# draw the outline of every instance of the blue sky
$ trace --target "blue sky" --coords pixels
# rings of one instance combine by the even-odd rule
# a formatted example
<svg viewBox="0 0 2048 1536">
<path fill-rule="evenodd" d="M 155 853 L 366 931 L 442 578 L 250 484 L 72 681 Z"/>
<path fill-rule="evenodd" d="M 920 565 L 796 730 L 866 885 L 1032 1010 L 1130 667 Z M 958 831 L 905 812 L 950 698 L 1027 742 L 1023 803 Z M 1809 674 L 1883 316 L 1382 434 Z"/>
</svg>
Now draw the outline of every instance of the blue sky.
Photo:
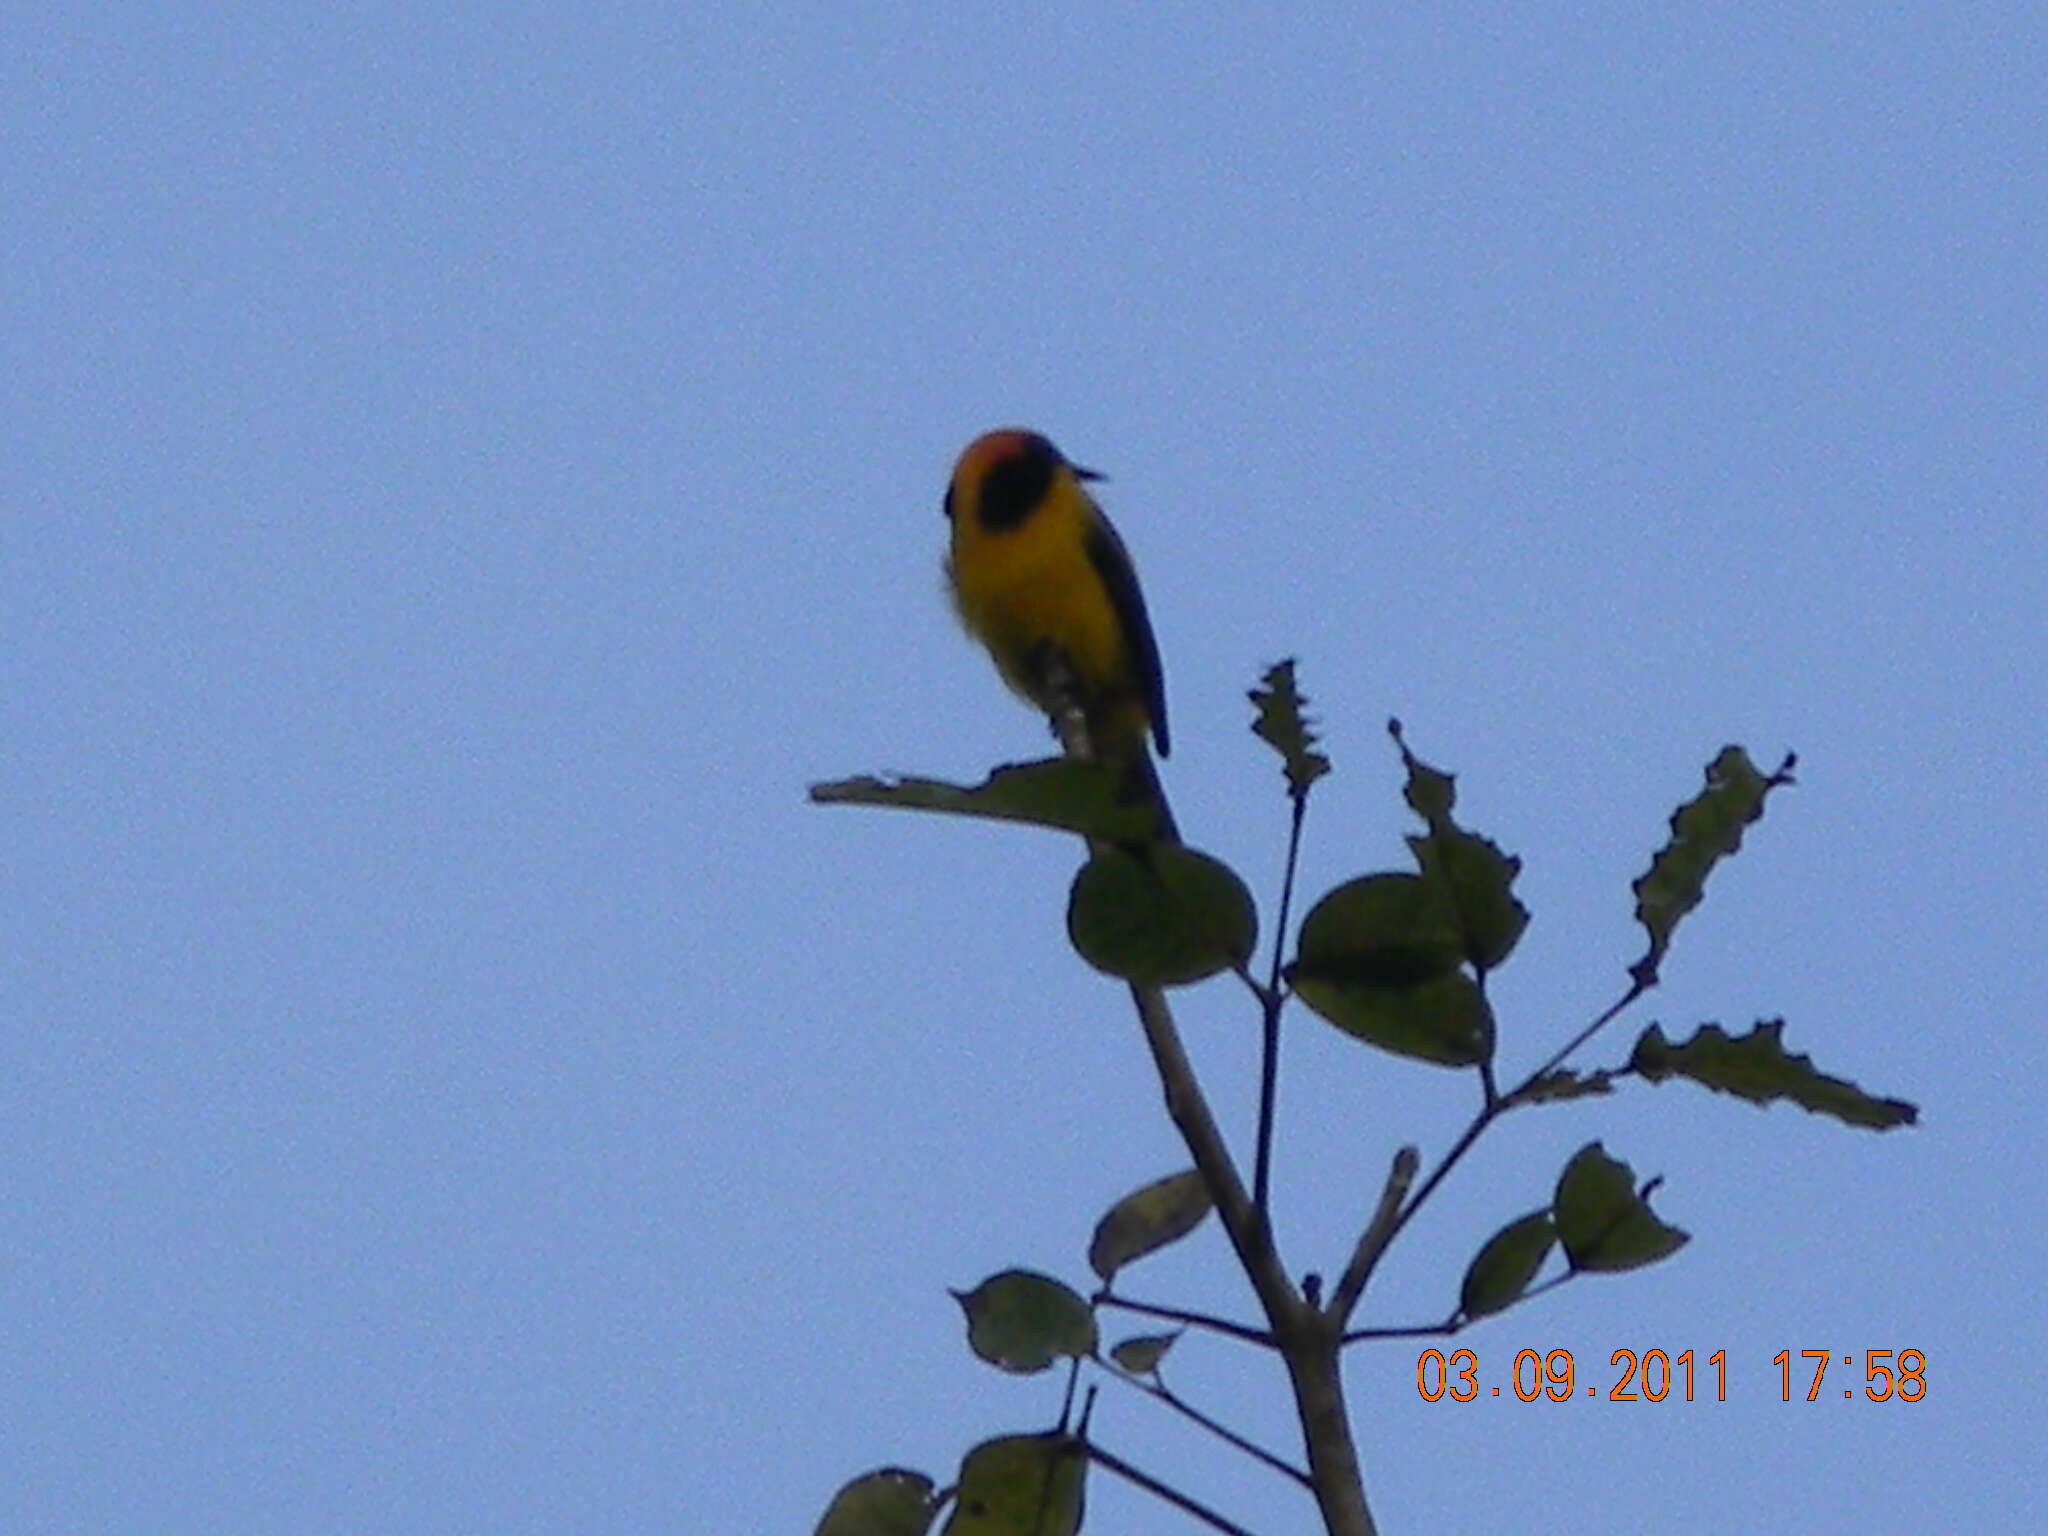
<svg viewBox="0 0 2048 1536">
<path fill-rule="evenodd" d="M 1639 947 L 1627 887 L 1725 740 L 1803 767 L 1679 935 L 1662 987 L 1587 1063 L 1621 1055 L 1636 1026 L 1786 1016 L 1792 1048 L 1925 1110 L 1921 1128 L 1878 1137 L 1672 1085 L 1503 1123 L 1396 1248 L 1363 1321 L 1440 1317 L 1470 1252 L 1594 1136 L 1634 1165 L 1693 1244 L 1644 1275 L 1580 1281 L 1465 1336 L 1493 1380 L 1518 1348 L 1729 1350 L 1727 1404 L 1422 1404 L 1410 1344 L 1359 1351 L 1349 1369 L 1369 1487 L 1387 1530 L 2005 1530 L 2032 1515 L 2041 1241 L 2044 453 L 2048 22 L 2023 5 L 1791 6 L 1021 8 L 30 6 L 0 49 L 4 746 L 7 944 L 0 1080 L 0 1524 L 12 1531 L 806 1531 L 841 1480 L 886 1461 L 947 1473 L 976 1439 L 1049 1421 L 1058 1384 L 999 1377 L 967 1356 L 948 1288 L 1018 1263 L 1082 1280 L 1088 1230 L 1109 1201 L 1182 1163 L 1121 995 L 1065 948 L 1066 842 L 1024 831 L 806 806 L 807 781 L 879 768 L 967 778 L 1047 746 L 945 610 L 938 497 L 953 454 L 985 427 L 1034 424 L 1091 466 L 1143 572 L 1167 664 L 1179 820 L 1272 903 L 1284 804 L 1241 697 L 1265 662 L 1297 654 L 1336 762 L 1309 827 L 1306 893 L 1404 857 L 1389 713 L 1460 782 L 1464 814 L 1524 858 L 1531 931 L 1497 984 L 1506 1070 L 1531 1066 L 1613 996 Z M 1275 1218 L 1296 1268 L 1337 1268 L 1398 1144 L 1440 1155 L 1472 1106 L 1465 1078 L 1376 1056 L 1299 1012 L 1289 1021 Z M 1266 1533 L 1309 1528 L 1295 1492 L 1113 1389 L 1095 1411 L 1102 1441 Z M 1778 1349 L 1924 1349 L 1925 1403 L 1778 1402 Z M 1170 1362 L 1178 1390 L 1282 1446 L 1289 1421 L 1269 1360 L 1194 1338 Z M 1248 1130 L 1255 1026 L 1230 986 L 1184 994 L 1181 1023 L 1233 1135 Z M 1244 1316 L 1250 1303 L 1213 1230 L 1131 1272 L 1133 1292 Z M 1132 1490 L 1097 1481 L 1091 1529 L 1189 1529 Z"/>
</svg>

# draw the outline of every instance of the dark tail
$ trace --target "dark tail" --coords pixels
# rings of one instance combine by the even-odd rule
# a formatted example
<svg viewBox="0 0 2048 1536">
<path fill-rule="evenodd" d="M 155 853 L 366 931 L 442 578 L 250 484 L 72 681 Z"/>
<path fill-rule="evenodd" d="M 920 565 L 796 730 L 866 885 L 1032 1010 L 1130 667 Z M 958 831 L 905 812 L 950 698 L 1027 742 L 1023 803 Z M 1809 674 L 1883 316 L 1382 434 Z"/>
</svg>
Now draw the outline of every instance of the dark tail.
<svg viewBox="0 0 2048 1536">
<path fill-rule="evenodd" d="M 1124 793 L 1132 803 L 1148 803 L 1155 809 L 1158 819 L 1157 840 L 1174 843 L 1181 842 L 1180 834 L 1151 755 L 1141 743 L 1129 756 L 1127 761 Z"/>
</svg>

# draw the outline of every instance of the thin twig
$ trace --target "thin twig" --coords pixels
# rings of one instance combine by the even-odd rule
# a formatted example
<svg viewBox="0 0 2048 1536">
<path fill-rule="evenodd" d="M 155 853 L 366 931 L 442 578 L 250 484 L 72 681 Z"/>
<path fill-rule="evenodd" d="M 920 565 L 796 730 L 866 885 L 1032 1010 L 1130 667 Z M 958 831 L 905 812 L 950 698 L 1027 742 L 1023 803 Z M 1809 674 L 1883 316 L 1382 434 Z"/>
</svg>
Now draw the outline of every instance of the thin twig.
<svg viewBox="0 0 2048 1536">
<path fill-rule="evenodd" d="M 1256 1536 L 1248 1528 L 1238 1525 L 1215 1511 L 1155 1479 L 1091 1441 L 1086 1448 L 1091 1460 L 1169 1503 L 1227 1536 Z"/>
<path fill-rule="evenodd" d="M 1391 1242 L 1461 1159 L 1499 1111 L 1495 1105 L 1481 1110 L 1467 1126 L 1450 1150 L 1403 1209 L 1397 1214 L 1376 1250 L 1367 1257 L 1358 1285 L 1361 1293 Z"/>
<path fill-rule="evenodd" d="M 1480 1319 L 1460 1313 L 1441 1324 L 1405 1327 L 1381 1327 L 1357 1329 L 1346 1332 L 1340 1341 L 1345 1344 L 1368 1340 L 1406 1339 L 1455 1335 Z M 1506 1306 L 1517 1306 L 1549 1292 L 1578 1277 L 1583 1271 L 1568 1270 L 1547 1280 L 1529 1287 Z M 1496 1316 L 1508 1307 L 1501 1307 L 1498 1311 L 1486 1313 L 1486 1317 Z"/>
<path fill-rule="evenodd" d="M 1182 1323 L 1271 1348 L 1276 1343 L 1272 1332 L 1213 1315 L 1137 1301 L 1115 1294 L 1104 1288 L 1092 1298 L 1095 1303 L 1113 1306 L 1139 1314 Z"/>
<path fill-rule="evenodd" d="M 1341 1329 L 1357 1305 L 1366 1281 L 1379 1256 L 1395 1230 L 1395 1224 L 1419 1166 L 1419 1152 L 1414 1146 L 1404 1146 L 1395 1154 L 1375 1212 L 1364 1230 L 1329 1303 L 1328 1314 Z"/>
<path fill-rule="evenodd" d="M 1263 1213 L 1269 1209 L 1270 1169 L 1276 1110 L 1280 1017 L 1283 999 L 1281 980 L 1286 935 L 1306 812 L 1307 794 L 1305 789 L 1293 794 L 1289 840 L 1276 923 L 1273 932 L 1273 950 L 1269 978 L 1262 996 L 1262 1045 L 1260 1095 L 1255 1154 L 1253 1196 L 1255 1206 Z"/>
<path fill-rule="evenodd" d="M 1510 1305 L 1518 1305 L 1554 1290 L 1578 1277 L 1583 1271 L 1572 1269 L 1529 1287 Z"/>
<path fill-rule="evenodd" d="M 1562 1064 L 1564 1060 L 1645 993 L 1655 982 L 1637 978 L 1620 998 L 1533 1072 L 1506 1097 L 1510 1099 L 1525 1091 L 1542 1077 Z"/>
<path fill-rule="evenodd" d="M 1633 980 L 1626 992 L 1509 1093 L 1490 1099 L 1475 1116 L 1394 1221 L 1378 1251 L 1365 1266 L 1364 1286 L 1388 1244 L 1398 1235 L 1496 1117 L 1515 1104 L 1518 1097 L 1556 1067 L 1643 994 L 1652 983 L 1640 978 Z"/>
<path fill-rule="evenodd" d="M 1487 1022 L 1485 1049 L 1477 1065 L 1482 1091 L 1482 1107 L 1490 1107 L 1495 1104 L 1499 1096 L 1494 1072 L 1493 1055 L 1497 1042 L 1492 1012 L 1486 998 L 1487 970 L 1482 966 L 1476 969 L 1475 986 L 1479 996 L 1482 1015 Z"/>
<path fill-rule="evenodd" d="M 1295 1465 L 1218 1422 L 1181 1398 L 1162 1383 L 1149 1382 L 1128 1373 L 1120 1373 L 1117 1379 L 1159 1401 L 1234 1447 L 1307 1488 L 1313 1488 L 1313 1482 L 1306 1470 Z"/>
<path fill-rule="evenodd" d="M 1252 976 L 1247 965 L 1241 961 L 1232 963 L 1231 971 L 1247 988 L 1262 1010 L 1265 1008 L 1269 994 L 1265 986 Z"/>
<path fill-rule="evenodd" d="M 1367 1340 L 1407 1339 L 1451 1336 L 1461 1331 L 1472 1320 L 1461 1318 L 1455 1318 L 1439 1324 L 1404 1326 L 1361 1328 L 1348 1331 L 1342 1335 L 1341 1343 L 1347 1344 Z"/>
</svg>

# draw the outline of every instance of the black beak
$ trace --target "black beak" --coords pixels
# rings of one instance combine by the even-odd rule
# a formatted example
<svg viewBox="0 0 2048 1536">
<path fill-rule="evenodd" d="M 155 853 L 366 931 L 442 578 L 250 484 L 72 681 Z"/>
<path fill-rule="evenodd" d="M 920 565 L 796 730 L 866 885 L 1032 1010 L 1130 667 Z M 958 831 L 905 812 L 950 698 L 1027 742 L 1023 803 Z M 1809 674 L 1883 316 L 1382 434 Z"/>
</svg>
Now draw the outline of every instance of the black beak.
<svg viewBox="0 0 2048 1536">
<path fill-rule="evenodd" d="M 1084 467 L 1070 464 L 1069 468 L 1076 478 L 1084 482 L 1094 482 L 1107 480 L 1107 476 L 1098 471 Z"/>
</svg>

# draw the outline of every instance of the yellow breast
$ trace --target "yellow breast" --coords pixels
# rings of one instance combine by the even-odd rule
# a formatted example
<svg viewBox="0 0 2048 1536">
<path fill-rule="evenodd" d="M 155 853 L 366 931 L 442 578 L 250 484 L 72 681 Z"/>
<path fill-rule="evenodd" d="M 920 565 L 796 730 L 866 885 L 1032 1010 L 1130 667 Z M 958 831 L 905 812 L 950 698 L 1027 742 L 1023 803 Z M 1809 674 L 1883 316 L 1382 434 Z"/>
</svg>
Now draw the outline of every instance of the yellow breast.
<svg viewBox="0 0 2048 1536">
<path fill-rule="evenodd" d="M 1058 649 L 1088 691 L 1123 682 L 1128 665 L 1118 616 L 1086 549 L 1094 511 L 1079 497 L 1054 497 L 1017 527 L 992 531 L 965 517 L 954 524 L 949 565 L 956 605 L 965 626 L 988 646 L 1007 682 L 1027 697 L 1036 698 L 1028 670 L 1036 653 L 1048 646 Z"/>
</svg>

